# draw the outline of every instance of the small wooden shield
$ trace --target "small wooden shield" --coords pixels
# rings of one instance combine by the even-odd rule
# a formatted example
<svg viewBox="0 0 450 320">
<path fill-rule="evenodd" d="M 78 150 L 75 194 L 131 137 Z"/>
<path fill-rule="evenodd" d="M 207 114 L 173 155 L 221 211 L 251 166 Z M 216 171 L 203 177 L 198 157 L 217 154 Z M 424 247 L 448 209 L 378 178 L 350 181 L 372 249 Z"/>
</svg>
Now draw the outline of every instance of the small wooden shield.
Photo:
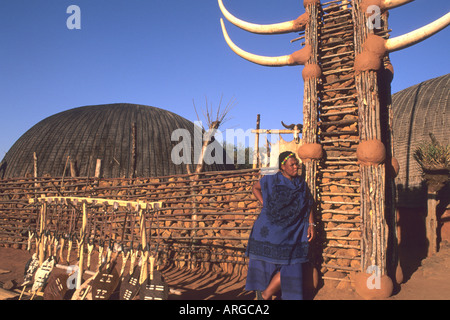
<svg viewBox="0 0 450 320">
<path fill-rule="evenodd" d="M 149 276 L 142 284 L 140 290 L 140 300 L 167 300 L 169 293 L 169 288 L 161 272 L 157 270 L 153 270 L 153 277 L 152 281 Z"/>
<path fill-rule="evenodd" d="M 54 275 L 54 273 L 52 273 L 45 288 L 44 293 L 44 300 L 64 300 L 64 298 L 69 289 L 68 289 L 67 285 L 67 281 L 70 275 L 66 274 Z"/>
<path fill-rule="evenodd" d="M 50 274 L 53 269 L 55 262 L 53 255 L 46 260 L 43 263 L 37 270 L 35 274 L 35 280 L 32 287 L 32 292 L 36 291 L 40 288 L 44 288 L 46 284 Z"/>
<path fill-rule="evenodd" d="M 33 254 L 32 258 L 26 263 L 24 275 L 24 280 L 21 286 L 25 286 L 31 283 L 32 283 L 34 275 L 36 271 L 39 267 L 39 261 L 36 254 Z"/>
<path fill-rule="evenodd" d="M 108 300 L 112 294 L 113 294 L 119 283 L 120 279 L 118 272 L 114 266 L 109 273 L 108 270 L 99 271 L 97 275 L 92 282 L 92 300 Z"/>
<path fill-rule="evenodd" d="M 140 269 L 139 267 L 136 267 L 131 275 L 128 273 L 121 283 L 120 290 L 120 299 L 123 300 L 133 300 L 134 297 L 138 294 L 140 287 L 139 283 Z"/>
<path fill-rule="evenodd" d="M 83 282 L 83 283 L 80 287 L 76 289 L 71 298 L 71 300 L 92 300 L 92 295 L 91 288 L 92 290 L 91 284 L 93 280 L 95 277 L 95 275 Z"/>
</svg>

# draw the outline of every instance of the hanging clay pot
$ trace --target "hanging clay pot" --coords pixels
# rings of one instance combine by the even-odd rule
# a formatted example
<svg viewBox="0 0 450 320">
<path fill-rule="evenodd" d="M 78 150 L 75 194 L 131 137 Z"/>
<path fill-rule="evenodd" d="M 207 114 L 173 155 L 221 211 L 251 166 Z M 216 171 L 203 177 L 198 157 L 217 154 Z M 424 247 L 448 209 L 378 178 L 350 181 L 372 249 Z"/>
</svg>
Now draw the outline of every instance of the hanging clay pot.
<svg viewBox="0 0 450 320">
<path fill-rule="evenodd" d="M 386 152 L 384 144 L 379 140 L 373 139 L 371 140 L 361 141 L 358 146 L 356 152 L 357 158 L 360 164 L 365 165 L 377 165 L 385 161 L 386 156 Z"/>
<path fill-rule="evenodd" d="M 310 160 L 320 160 L 323 156 L 323 148 L 321 144 L 313 143 L 305 143 L 298 148 L 298 152 L 297 153 L 300 159 L 304 162 Z"/>
</svg>

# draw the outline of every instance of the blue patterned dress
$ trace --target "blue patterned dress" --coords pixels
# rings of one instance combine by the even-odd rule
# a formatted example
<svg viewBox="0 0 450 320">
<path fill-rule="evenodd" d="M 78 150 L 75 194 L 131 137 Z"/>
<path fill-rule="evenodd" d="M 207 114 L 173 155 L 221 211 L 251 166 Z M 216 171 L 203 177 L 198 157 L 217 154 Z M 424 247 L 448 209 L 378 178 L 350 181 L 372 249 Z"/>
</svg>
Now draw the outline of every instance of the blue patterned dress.
<svg viewBox="0 0 450 320">
<path fill-rule="evenodd" d="M 263 207 L 261 212 L 254 224 L 249 239 L 247 249 L 247 255 L 250 259 L 247 276 L 246 290 L 252 291 L 265 289 L 276 272 L 281 272 L 281 284 L 282 298 L 287 300 L 302 299 L 302 263 L 307 262 L 309 246 L 307 235 L 307 231 L 309 223 L 309 214 L 312 204 L 312 198 L 308 188 L 303 178 L 299 176 L 289 180 L 279 172 L 273 175 L 268 175 L 261 178 L 260 182 L 263 199 Z"/>
</svg>

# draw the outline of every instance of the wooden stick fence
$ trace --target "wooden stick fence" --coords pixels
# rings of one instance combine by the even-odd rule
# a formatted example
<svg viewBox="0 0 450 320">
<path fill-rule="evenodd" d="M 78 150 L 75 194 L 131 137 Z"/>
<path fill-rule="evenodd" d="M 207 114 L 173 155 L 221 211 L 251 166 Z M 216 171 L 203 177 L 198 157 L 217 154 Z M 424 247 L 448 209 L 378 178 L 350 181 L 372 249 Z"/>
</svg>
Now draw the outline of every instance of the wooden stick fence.
<svg viewBox="0 0 450 320">
<path fill-rule="evenodd" d="M 0 199 L 0 244 L 25 249 L 28 245 L 28 231 L 37 229 L 41 220 L 40 209 L 44 198 L 49 213 L 47 229 L 49 233 L 56 234 L 58 229 L 67 234 L 72 223 L 72 233 L 77 230 L 75 239 L 65 239 L 65 251 L 68 251 L 69 241 L 76 248 L 82 232 L 84 211 L 89 212 L 88 217 L 84 222 L 88 227 L 96 223 L 94 235 L 104 234 L 99 229 L 99 225 L 106 222 L 99 218 L 92 218 L 92 212 L 102 211 L 104 206 L 118 206 L 114 213 L 98 214 L 94 215 L 112 221 L 106 224 L 112 227 L 112 233 L 118 237 L 128 211 L 125 207 L 131 203 L 163 202 L 164 206 L 156 210 L 157 221 L 148 226 L 148 231 L 154 242 L 158 245 L 162 261 L 183 266 L 209 268 L 224 271 L 235 270 L 234 266 L 240 266 L 240 274 L 245 263 L 245 247 L 251 228 L 260 208 L 251 191 L 252 183 L 259 179 L 259 169 L 237 171 L 168 176 L 153 178 L 119 179 L 65 178 L 63 184 L 61 178 L 19 178 L 0 181 L 0 187 L 4 191 Z M 130 245 L 132 231 L 127 224 L 124 240 L 126 246 Z M 83 253 L 87 254 L 88 245 L 84 242 Z M 83 200 L 75 205 L 73 201 L 78 198 Z M 104 235 L 108 239 L 112 236 Z"/>
</svg>

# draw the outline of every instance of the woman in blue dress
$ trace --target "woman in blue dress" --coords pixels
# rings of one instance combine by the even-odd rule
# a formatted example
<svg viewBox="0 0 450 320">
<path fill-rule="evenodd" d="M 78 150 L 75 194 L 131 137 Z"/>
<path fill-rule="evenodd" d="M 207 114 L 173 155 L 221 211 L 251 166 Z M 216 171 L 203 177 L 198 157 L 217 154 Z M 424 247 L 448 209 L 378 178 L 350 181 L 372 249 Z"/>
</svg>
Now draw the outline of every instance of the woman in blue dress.
<svg viewBox="0 0 450 320">
<path fill-rule="evenodd" d="M 303 285 L 302 264 L 308 261 L 309 242 L 314 238 L 314 223 L 312 210 L 313 200 L 305 180 L 298 175 L 299 163 L 294 152 L 287 151 L 280 154 L 279 159 L 279 170 L 276 174 L 263 176 L 253 187 L 253 194 L 263 206 L 262 210 L 254 224 L 248 241 L 247 252 L 249 263 L 245 290 L 256 291 L 257 299 L 267 300 L 280 291 L 282 300 L 303 300 Z"/>
</svg>

